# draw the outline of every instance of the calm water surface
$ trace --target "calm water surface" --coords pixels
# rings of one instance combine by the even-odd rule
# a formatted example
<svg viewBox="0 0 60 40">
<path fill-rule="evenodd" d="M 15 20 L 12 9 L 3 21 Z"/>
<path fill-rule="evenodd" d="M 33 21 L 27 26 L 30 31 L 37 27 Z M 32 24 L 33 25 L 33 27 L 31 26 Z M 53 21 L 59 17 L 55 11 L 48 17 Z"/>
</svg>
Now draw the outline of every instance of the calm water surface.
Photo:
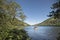
<svg viewBox="0 0 60 40">
<path fill-rule="evenodd" d="M 40 26 L 36 28 L 38 29 L 34 29 L 34 26 L 28 26 L 30 27 L 26 27 L 25 30 L 26 30 L 28 34 L 31 39 L 32 40 L 58 40 L 56 39 L 59 35 L 60 31 L 60 27 L 47 26 Z"/>
</svg>

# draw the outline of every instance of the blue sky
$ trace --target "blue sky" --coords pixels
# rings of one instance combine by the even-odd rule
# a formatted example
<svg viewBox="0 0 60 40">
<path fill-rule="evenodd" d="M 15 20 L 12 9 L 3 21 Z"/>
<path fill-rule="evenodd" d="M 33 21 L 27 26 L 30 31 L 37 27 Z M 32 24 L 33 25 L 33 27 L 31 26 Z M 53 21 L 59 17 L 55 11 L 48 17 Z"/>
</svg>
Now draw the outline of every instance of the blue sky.
<svg viewBox="0 0 60 40">
<path fill-rule="evenodd" d="M 52 4 L 53 4 L 55 0 L 17 0 L 17 4 L 18 2 L 21 6 L 24 13 L 27 17 L 25 21 L 27 23 L 31 25 L 43 22 L 45 20 L 48 18 L 47 16 L 51 10 L 50 8 Z"/>
</svg>

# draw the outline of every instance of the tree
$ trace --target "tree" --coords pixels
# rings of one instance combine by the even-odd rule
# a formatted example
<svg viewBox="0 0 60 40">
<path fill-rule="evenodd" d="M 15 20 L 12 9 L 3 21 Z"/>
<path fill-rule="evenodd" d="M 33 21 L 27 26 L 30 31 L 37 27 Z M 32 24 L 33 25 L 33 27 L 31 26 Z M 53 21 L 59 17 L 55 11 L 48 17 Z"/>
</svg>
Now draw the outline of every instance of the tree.
<svg viewBox="0 0 60 40">
<path fill-rule="evenodd" d="M 48 16 L 50 17 L 54 17 L 54 19 L 60 19 L 60 1 L 57 2 L 51 5 L 53 6 L 50 8 L 54 10 L 53 11 L 52 10 Z"/>
<path fill-rule="evenodd" d="M 18 13 L 21 15 L 19 16 L 21 21 L 22 21 L 21 24 L 21 26 L 25 26 L 24 25 L 23 23 L 26 18 L 26 14 L 25 16 L 23 12 Z"/>
<path fill-rule="evenodd" d="M 23 21 L 27 18 L 26 17 L 21 11 L 20 13 L 20 17 L 21 21 Z"/>
<path fill-rule="evenodd" d="M 9 31 L 11 26 L 12 26 L 13 22 L 16 17 L 16 16 L 18 13 L 18 11 L 22 11 L 21 8 L 21 6 L 14 1 L 12 0 L 0 0 L 0 40 L 5 40 L 6 36 L 7 38 L 8 32 Z M 4 34 L 4 35 L 3 36 L 3 34 Z"/>
</svg>

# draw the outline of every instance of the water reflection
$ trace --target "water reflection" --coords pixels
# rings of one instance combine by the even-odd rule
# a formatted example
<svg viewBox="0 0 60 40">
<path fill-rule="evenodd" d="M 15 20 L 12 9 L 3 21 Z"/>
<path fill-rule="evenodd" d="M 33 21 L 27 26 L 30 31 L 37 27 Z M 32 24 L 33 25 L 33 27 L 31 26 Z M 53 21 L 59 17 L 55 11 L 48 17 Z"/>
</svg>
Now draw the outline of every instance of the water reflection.
<svg viewBox="0 0 60 40">
<path fill-rule="evenodd" d="M 57 40 L 56 36 L 57 38 L 59 35 L 58 34 L 60 31 L 60 27 L 45 27 L 43 26 L 37 27 L 37 31 L 36 29 L 33 29 L 35 28 L 31 26 L 26 28 L 25 29 L 30 37 L 33 39 L 31 40 Z"/>
<path fill-rule="evenodd" d="M 34 28 L 35 31 L 39 29 L 38 28 L 36 25 Z"/>
</svg>

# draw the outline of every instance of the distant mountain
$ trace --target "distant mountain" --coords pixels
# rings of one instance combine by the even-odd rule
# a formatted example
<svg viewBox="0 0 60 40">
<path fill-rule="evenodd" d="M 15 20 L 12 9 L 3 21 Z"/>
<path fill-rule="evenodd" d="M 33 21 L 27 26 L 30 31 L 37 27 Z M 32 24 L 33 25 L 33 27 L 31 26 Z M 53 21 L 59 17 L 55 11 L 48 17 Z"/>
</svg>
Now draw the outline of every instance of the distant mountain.
<svg viewBox="0 0 60 40">
<path fill-rule="evenodd" d="M 41 23 L 37 24 L 34 25 L 41 26 L 50 26 L 48 25 L 53 26 L 51 25 L 55 26 L 54 25 L 56 26 L 60 26 L 60 19 L 58 19 L 50 18 L 46 20 Z"/>
</svg>

